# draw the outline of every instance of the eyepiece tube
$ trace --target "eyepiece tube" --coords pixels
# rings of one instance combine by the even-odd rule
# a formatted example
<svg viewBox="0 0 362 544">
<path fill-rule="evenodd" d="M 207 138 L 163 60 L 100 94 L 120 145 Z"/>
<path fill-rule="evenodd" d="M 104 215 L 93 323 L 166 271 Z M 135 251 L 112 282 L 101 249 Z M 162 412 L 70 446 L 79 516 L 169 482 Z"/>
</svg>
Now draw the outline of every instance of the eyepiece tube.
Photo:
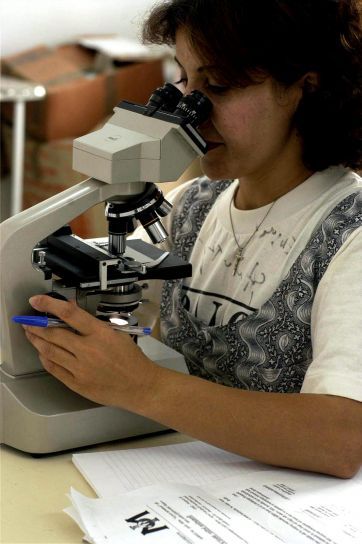
<svg viewBox="0 0 362 544">
<path fill-rule="evenodd" d="M 209 117 L 210 113 L 212 109 L 212 104 L 210 100 L 202 93 L 195 90 L 189 94 L 182 97 L 173 113 L 180 116 L 185 118 L 194 128 L 196 128 Z"/>
<path fill-rule="evenodd" d="M 148 102 L 146 105 L 147 109 L 146 116 L 152 116 L 156 111 L 160 110 L 168 112 L 172 112 L 176 107 L 178 103 L 182 97 L 182 92 L 170 83 L 166 83 L 163 87 L 160 87 L 155 90 L 150 97 Z"/>
</svg>

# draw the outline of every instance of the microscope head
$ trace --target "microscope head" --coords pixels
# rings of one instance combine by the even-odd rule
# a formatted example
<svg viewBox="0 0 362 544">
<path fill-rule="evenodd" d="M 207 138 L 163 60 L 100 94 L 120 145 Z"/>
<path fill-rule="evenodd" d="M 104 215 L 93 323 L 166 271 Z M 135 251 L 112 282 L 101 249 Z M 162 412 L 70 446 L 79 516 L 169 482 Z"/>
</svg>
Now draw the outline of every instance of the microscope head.
<svg viewBox="0 0 362 544">
<path fill-rule="evenodd" d="M 196 129 L 209 116 L 212 106 L 207 97 L 197 91 L 185 96 L 172 84 L 167 83 L 154 91 L 146 106 L 124 101 L 114 109 L 114 114 L 101 129 L 76 139 L 73 144 L 73 168 L 107 184 L 119 186 L 119 191 L 113 197 L 107 199 L 106 215 L 109 226 L 109 252 L 115 255 L 121 255 L 125 252 L 127 236 L 133 232 L 138 221 L 143 225 L 153 243 L 163 242 L 167 236 L 160 219 L 169 213 L 171 206 L 164 198 L 162 192 L 152 182 L 176 181 L 195 158 L 204 154 L 207 148 L 206 143 Z"/>
<path fill-rule="evenodd" d="M 206 152 L 206 143 L 196 129 L 209 115 L 211 108 L 211 103 L 201 92 L 195 91 L 185 96 L 173 85 L 167 83 L 152 94 L 147 105 L 139 105 L 123 100 L 114 110 L 114 114 L 101 129 L 76 139 L 73 145 L 73 169 L 109 184 L 121 183 L 176 181 L 193 160 Z"/>
</svg>

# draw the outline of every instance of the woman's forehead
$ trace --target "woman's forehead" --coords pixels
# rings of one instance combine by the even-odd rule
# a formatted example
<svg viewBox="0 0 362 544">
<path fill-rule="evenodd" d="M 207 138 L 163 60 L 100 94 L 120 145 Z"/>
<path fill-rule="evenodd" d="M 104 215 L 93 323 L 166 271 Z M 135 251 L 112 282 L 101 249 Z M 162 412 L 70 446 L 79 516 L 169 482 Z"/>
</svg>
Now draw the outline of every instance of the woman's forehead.
<svg viewBox="0 0 362 544">
<path fill-rule="evenodd" d="M 198 71 L 202 71 L 210 66 L 210 62 L 203 58 L 200 54 L 196 49 L 193 44 L 189 33 L 182 29 L 177 31 L 175 38 L 175 48 L 176 52 L 175 59 L 179 66 L 183 67 L 186 62 L 193 65 Z"/>
</svg>

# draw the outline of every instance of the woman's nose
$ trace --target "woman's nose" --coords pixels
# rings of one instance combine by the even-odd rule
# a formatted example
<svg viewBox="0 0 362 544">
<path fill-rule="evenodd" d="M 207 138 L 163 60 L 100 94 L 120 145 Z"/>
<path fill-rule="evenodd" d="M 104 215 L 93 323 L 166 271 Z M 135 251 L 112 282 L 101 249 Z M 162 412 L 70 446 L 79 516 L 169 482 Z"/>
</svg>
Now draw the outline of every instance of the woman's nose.
<svg viewBox="0 0 362 544">
<path fill-rule="evenodd" d="M 201 91 L 200 85 L 197 85 L 197 83 L 191 79 L 189 79 L 184 87 L 184 91 L 183 89 L 184 95 L 189 94 L 193 91 L 198 90 L 196 91 Z"/>
<path fill-rule="evenodd" d="M 185 87 L 184 91 L 184 95 L 190 94 L 193 90 L 197 90 L 195 86 L 188 84 Z"/>
</svg>

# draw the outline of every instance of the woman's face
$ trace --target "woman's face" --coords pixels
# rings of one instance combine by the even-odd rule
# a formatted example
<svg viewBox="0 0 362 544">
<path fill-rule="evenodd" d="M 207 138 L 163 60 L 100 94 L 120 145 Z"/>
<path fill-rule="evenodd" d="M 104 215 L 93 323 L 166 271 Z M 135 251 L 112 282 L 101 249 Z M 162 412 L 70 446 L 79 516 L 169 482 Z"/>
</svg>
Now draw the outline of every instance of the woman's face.
<svg viewBox="0 0 362 544">
<path fill-rule="evenodd" d="M 209 144 L 210 149 L 201 160 L 201 165 L 204 172 L 210 179 L 219 179 L 226 178 L 233 179 L 248 176 L 263 175 L 277 166 L 277 161 L 294 154 L 296 159 L 300 160 L 301 144 L 292 125 L 292 119 L 301 97 L 301 90 L 298 85 L 282 90 L 270 76 L 261 83 L 241 88 L 228 88 L 221 85 L 213 75 L 212 67 L 208 67 L 202 59 L 198 57 L 190 45 L 187 35 L 182 31 L 178 31 L 176 37 L 176 58 L 181 70 L 180 84 L 182 92 L 189 93 L 195 89 L 201 91 L 211 100 L 213 107 L 210 118 L 198 130 Z"/>
</svg>

